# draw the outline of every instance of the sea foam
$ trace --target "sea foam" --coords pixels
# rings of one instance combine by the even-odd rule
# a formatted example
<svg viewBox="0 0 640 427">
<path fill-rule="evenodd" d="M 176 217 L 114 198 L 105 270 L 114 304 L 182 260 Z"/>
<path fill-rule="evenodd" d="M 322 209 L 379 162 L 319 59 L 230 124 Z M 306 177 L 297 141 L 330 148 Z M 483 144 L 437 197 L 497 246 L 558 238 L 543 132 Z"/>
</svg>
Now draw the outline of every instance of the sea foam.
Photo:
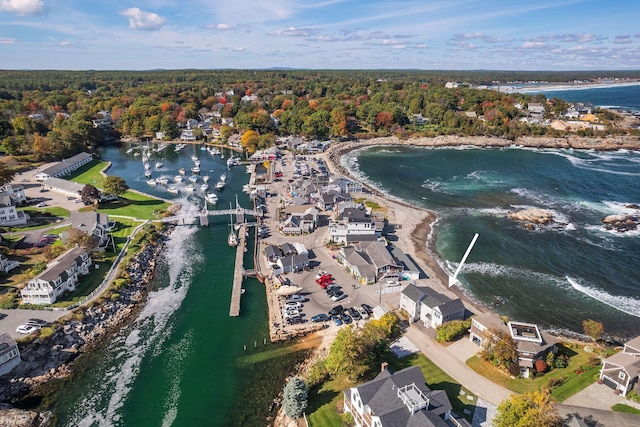
<svg viewBox="0 0 640 427">
<path fill-rule="evenodd" d="M 588 286 L 580 284 L 576 279 L 570 277 L 566 277 L 567 282 L 576 290 L 611 307 L 628 314 L 636 317 L 640 317 L 640 299 L 629 297 L 612 295 L 604 291 Z"/>
</svg>

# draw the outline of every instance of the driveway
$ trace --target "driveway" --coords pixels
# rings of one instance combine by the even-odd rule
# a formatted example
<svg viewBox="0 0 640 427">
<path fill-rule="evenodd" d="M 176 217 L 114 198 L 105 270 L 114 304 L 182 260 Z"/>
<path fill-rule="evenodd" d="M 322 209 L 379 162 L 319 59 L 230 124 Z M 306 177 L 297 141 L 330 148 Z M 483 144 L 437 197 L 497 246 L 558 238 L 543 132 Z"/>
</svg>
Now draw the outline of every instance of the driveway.
<svg viewBox="0 0 640 427">
<path fill-rule="evenodd" d="M 6 333 L 15 338 L 26 336 L 16 332 L 16 328 L 20 325 L 25 323 L 29 318 L 36 318 L 51 322 L 57 320 L 65 315 L 69 314 L 69 311 L 30 310 L 21 309 L 17 310 L 12 310 L 0 309 L 0 333 Z"/>
</svg>

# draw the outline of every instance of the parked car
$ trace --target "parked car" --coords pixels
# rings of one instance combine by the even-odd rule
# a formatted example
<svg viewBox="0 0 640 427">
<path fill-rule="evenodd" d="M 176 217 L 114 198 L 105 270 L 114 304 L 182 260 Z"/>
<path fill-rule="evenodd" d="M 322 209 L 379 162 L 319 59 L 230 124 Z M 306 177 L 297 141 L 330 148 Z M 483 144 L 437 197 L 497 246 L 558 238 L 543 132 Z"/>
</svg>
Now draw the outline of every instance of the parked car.
<svg viewBox="0 0 640 427">
<path fill-rule="evenodd" d="M 338 315 L 336 314 L 332 316 L 332 319 L 335 325 L 337 326 L 341 326 L 343 323 L 341 317 Z"/>
<path fill-rule="evenodd" d="M 47 203 L 45 202 L 41 202 L 36 205 L 36 206 L 40 208 L 48 206 L 47 205 Z"/>
<path fill-rule="evenodd" d="M 304 319 L 300 316 L 294 316 L 286 319 L 286 322 L 289 324 L 300 324 L 304 322 Z"/>
<path fill-rule="evenodd" d="M 337 288 L 326 289 L 328 290 L 326 292 L 328 296 L 332 297 L 338 294 L 344 293 L 343 292 L 341 289 Z"/>
<path fill-rule="evenodd" d="M 285 308 L 288 309 L 290 308 L 297 309 L 302 307 L 302 303 L 297 301 L 287 301 L 285 304 Z"/>
<path fill-rule="evenodd" d="M 288 301 L 306 302 L 310 300 L 306 297 L 302 295 L 298 294 L 294 294 L 287 297 Z"/>
<path fill-rule="evenodd" d="M 343 311 L 341 314 L 341 319 L 343 323 L 348 324 L 352 323 L 353 320 L 346 311 Z"/>
<path fill-rule="evenodd" d="M 30 320 L 29 318 L 25 324 L 37 327 L 41 327 L 48 326 L 50 323 L 44 320 L 35 318 L 31 318 Z"/>
<path fill-rule="evenodd" d="M 360 306 L 361 307 L 354 307 L 354 309 L 358 312 L 362 319 L 367 319 L 369 318 L 369 314 L 367 312 L 364 308 Z"/>
<path fill-rule="evenodd" d="M 401 284 L 398 281 L 394 280 L 388 280 L 385 282 L 385 286 L 389 287 L 398 286 Z"/>
<path fill-rule="evenodd" d="M 323 313 L 321 313 L 311 317 L 312 322 L 322 322 L 330 320 L 329 316 Z"/>
<path fill-rule="evenodd" d="M 329 315 L 333 315 L 341 313 L 343 310 L 343 306 L 341 305 L 336 305 L 329 310 Z"/>
<path fill-rule="evenodd" d="M 342 300 L 346 298 L 347 298 L 347 294 L 343 293 L 342 293 L 338 295 L 335 295 L 332 297 L 331 298 L 332 301 L 337 302 Z"/>
<path fill-rule="evenodd" d="M 371 306 L 363 303 L 361 306 L 369 315 L 371 315 L 373 314 L 373 310 Z"/>
<path fill-rule="evenodd" d="M 315 277 L 316 280 L 321 278 L 323 276 L 329 273 L 327 273 L 327 272 L 323 270 L 319 270 L 318 274 Z"/>
<path fill-rule="evenodd" d="M 283 312 L 283 316 L 285 319 L 288 318 L 298 316 L 302 315 L 300 314 L 302 313 L 298 310 L 284 310 Z"/>
<path fill-rule="evenodd" d="M 16 330 L 17 333 L 24 334 L 31 334 L 37 331 L 39 329 L 38 328 L 32 325 L 28 325 L 24 324 L 23 325 L 19 325 Z"/>
<path fill-rule="evenodd" d="M 349 309 L 348 314 L 356 321 L 361 320 L 362 318 L 362 317 L 356 309 L 352 307 L 352 308 Z"/>
</svg>

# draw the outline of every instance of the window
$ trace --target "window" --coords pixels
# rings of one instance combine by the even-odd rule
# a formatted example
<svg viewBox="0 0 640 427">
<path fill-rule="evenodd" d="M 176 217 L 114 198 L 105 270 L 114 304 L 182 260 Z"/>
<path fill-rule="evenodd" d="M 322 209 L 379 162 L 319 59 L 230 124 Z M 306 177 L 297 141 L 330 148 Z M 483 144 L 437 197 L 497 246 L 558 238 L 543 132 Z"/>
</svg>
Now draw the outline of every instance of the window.
<svg viewBox="0 0 640 427">
<path fill-rule="evenodd" d="M 619 379 L 624 380 L 626 376 L 624 372 L 620 371 L 618 375 Z"/>
</svg>

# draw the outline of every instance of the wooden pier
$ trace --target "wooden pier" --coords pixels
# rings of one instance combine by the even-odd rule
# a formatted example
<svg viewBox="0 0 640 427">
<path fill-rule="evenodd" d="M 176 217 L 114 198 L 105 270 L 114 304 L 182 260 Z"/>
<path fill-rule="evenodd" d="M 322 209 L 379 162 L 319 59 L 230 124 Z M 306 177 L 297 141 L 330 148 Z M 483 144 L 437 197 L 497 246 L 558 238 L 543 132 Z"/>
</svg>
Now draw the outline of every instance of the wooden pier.
<svg viewBox="0 0 640 427">
<path fill-rule="evenodd" d="M 236 317 L 240 315 L 240 305 L 242 290 L 242 284 L 245 273 L 243 260 L 246 241 L 246 228 L 243 223 L 239 228 L 238 232 L 239 236 L 239 243 L 236 248 L 236 254 L 231 302 L 229 316 Z"/>
</svg>

